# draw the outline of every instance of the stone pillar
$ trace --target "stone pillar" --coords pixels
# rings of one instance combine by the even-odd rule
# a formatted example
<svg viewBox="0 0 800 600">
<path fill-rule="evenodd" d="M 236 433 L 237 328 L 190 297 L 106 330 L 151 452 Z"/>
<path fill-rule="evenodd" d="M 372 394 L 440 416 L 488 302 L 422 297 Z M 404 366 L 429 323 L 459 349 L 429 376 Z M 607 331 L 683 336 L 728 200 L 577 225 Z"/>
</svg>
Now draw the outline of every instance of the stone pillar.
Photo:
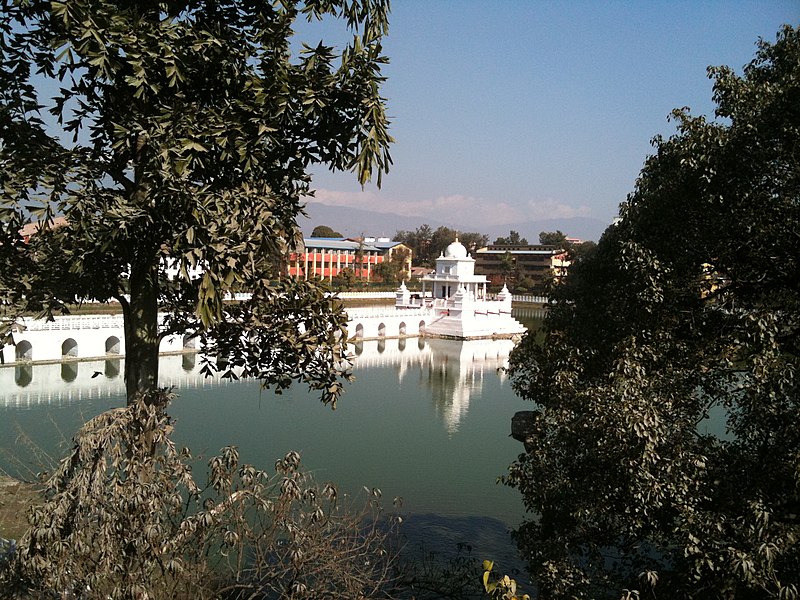
<svg viewBox="0 0 800 600">
<path fill-rule="evenodd" d="M 407 306 L 410 304 L 410 293 L 403 280 L 401 285 L 396 292 L 396 307 Z"/>
<path fill-rule="evenodd" d="M 464 305 L 469 303 L 468 295 L 463 285 L 459 284 L 455 294 L 452 296 L 453 302 L 453 309 L 459 313 L 461 313 L 464 309 Z"/>
<path fill-rule="evenodd" d="M 505 283 L 502 289 L 497 296 L 497 300 L 501 302 L 501 306 L 500 310 L 509 314 L 510 314 L 512 305 L 512 296 Z"/>
</svg>

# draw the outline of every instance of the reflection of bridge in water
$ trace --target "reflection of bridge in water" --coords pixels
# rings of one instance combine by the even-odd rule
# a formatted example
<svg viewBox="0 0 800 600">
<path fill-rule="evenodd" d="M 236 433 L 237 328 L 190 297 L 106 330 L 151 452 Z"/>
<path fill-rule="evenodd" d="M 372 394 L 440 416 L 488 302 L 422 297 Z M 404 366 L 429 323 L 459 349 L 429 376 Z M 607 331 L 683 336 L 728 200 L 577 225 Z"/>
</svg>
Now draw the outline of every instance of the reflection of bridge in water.
<svg viewBox="0 0 800 600">
<path fill-rule="evenodd" d="M 0 368 L 0 407 L 21 407 L 38 404 L 62 405 L 97 398 L 125 397 L 124 370 L 124 358 L 109 358 L 104 360 L 70 361 L 38 364 L 20 363 Z M 222 380 L 218 377 L 206 377 L 200 373 L 200 358 L 195 352 L 186 354 L 161 356 L 159 370 L 159 384 L 163 387 L 185 388 L 190 387 L 207 387 L 227 384 L 230 380 Z"/>
<path fill-rule="evenodd" d="M 401 338 L 364 341 L 350 346 L 356 375 L 360 369 L 389 368 L 396 372 L 400 384 L 410 372 L 420 373 L 425 386 L 429 388 L 438 414 L 451 434 L 455 432 L 468 409 L 471 396 L 481 390 L 485 376 L 498 371 L 502 381 L 504 374 L 502 370 L 515 343 L 509 340 L 484 340 L 464 341 L 418 338 Z M 119 398 L 121 404 L 125 395 L 124 374 L 124 358 L 109 358 L 105 360 L 70 361 L 58 363 L 8 365 L 0 369 L 0 409 L 23 409 L 37 405 L 64 406 L 98 398 Z M 159 384 L 163 387 L 174 387 L 178 389 L 214 387 L 236 383 L 216 376 L 208 377 L 200 373 L 202 363 L 198 353 L 161 356 Z"/>
</svg>

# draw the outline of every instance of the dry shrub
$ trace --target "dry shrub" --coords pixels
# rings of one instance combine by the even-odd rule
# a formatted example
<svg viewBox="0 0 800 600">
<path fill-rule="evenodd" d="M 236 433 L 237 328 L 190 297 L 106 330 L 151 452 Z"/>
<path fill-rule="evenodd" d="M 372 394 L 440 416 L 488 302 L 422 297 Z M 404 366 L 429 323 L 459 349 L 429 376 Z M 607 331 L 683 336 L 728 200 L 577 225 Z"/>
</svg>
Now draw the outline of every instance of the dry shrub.
<svg viewBox="0 0 800 600">
<path fill-rule="evenodd" d="M 138 599 L 177 598 L 362 598 L 385 597 L 390 584 L 393 555 L 386 549 L 394 526 L 382 517 L 376 494 L 372 494 L 353 512 L 353 505 L 343 506 L 333 485 L 318 485 L 300 467 L 300 456 L 293 451 L 276 463 L 274 475 L 240 463 L 237 450 L 230 446 L 209 461 L 209 481 L 202 489 L 193 479 L 189 450 L 178 450 L 170 438 L 172 424 L 164 409 L 172 396 L 164 391 L 124 408 L 112 410 L 89 421 L 76 435 L 73 449 L 46 482 L 45 505 L 29 510 L 30 527 L 21 540 L 8 566 L 0 574 L 0 594 L 60 598 L 123 598 Z"/>
</svg>

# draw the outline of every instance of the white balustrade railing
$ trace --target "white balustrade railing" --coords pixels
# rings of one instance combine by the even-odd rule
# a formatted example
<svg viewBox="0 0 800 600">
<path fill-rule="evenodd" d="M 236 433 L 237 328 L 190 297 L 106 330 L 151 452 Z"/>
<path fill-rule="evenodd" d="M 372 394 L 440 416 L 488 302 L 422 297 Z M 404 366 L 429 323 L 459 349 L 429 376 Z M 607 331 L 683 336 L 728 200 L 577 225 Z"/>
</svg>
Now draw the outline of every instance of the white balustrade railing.
<svg viewBox="0 0 800 600">
<path fill-rule="evenodd" d="M 124 324 L 123 315 L 115 315 L 56 316 L 52 321 L 26 318 L 17 322 L 29 331 L 49 331 L 99 329 L 116 329 L 123 328 Z M 351 319 L 362 318 L 396 317 L 401 315 L 416 316 L 423 316 L 429 312 L 429 308 L 417 305 L 413 308 L 409 307 L 403 308 L 400 313 L 392 306 L 365 307 L 348 309 L 347 314 Z M 338 296 L 346 298 L 395 298 L 394 292 L 343 292 Z M 512 302 L 539 304 L 547 305 L 548 301 L 547 297 L 531 295 L 513 295 Z M 427 301 L 428 306 L 447 307 L 450 303 L 437 299 Z M 163 321 L 164 315 L 159 315 L 159 321 Z"/>
<path fill-rule="evenodd" d="M 512 295 L 512 302 L 524 303 L 543 304 L 549 304 L 549 299 L 543 296 L 529 295 Z"/>
<path fill-rule="evenodd" d="M 96 315 L 74 316 L 55 316 L 52 321 L 41 319 L 32 319 L 28 318 L 20 319 L 17 322 L 29 331 L 47 331 L 72 330 L 122 328 L 124 325 L 123 315 Z"/>
<path fill-rule="evenodd" d="M 354 320 L 368 318 L 380 318 L 410 316 L 425 316 L 429 314 L 429 310 L 421 307 L 417 308 L 406 308 L 398 310 L 393 307 L 365 307 L 361 308 L 354 308 L 346 309 L 349 320 Z"/>
<path fill-rule="evenodd" d="M 396 292 L 392 291 L 351 291 L 347 292 L 343 291 L 344 292 L 333 292 L 329 294 L 332 295 L 337 296 L 341 299 L 394 299 L 396 296 Z"/>
<path fill-rule="evenodd" d="M 21 326 L 27 331 L 53 331 L 76 330 L 117 329 L 124 328 L 124 318 L 122 314 L 104 315 L 54 316 L 52 320 L 25 318 L 18 319 L 17 324 Z M 159 326 L 166 318 L 167 314 L 158 314 Z"/>
</svg>

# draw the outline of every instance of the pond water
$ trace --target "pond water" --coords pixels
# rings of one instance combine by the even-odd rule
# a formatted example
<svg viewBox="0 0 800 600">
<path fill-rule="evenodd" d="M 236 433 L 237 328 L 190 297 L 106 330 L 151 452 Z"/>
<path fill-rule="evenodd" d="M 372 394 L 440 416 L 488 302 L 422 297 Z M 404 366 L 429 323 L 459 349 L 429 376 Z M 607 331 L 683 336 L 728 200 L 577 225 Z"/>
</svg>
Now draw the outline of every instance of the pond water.
<svg viewBox="0 0 800 600">
<path fill-rule="evenodd" d="M 518 492 L 495 483 L 523 448 L 509 436 L 511 418 L 516 411 L 531 408 L 513 393 L 502 369 L 513 343 L 509 341 L 456 341 L 413 338 L 368 342 L 356 348 L 355 380 L 333 411 L 298 385 L 281 395 L 261 390 L 255 381 L 224 382 L 199 376 L 199 361 L 192 355 L 162 357 L 161 385 L 175 385 L 179 395 L 168 411 L 176 421 L 174 439 L 179 446 L 188 446 L 195 456 L 206 459 L 225 445 L 237 445 L 242 460 L 268 470 L 288 450 L 299 450 L 304 464 L 319 481 L 334 481 L 351 495 L 365 487 L 381 489 L 388 510 L 394 497 L 402 498 L 401 512 L 406 518 L 405 532 L 410 542 L 438 552 L 450 552 L 460 543 L 469 544 L 477 558 L 493 558 L 518 567 L 507 531 L 520 523 L 524 513 Z M 0 368 L 0 469 L 27 478 L 59 457 L 82 421 L 108 408 L 125 405 L 122 365 L 119 360 Z"/>
</svg>

